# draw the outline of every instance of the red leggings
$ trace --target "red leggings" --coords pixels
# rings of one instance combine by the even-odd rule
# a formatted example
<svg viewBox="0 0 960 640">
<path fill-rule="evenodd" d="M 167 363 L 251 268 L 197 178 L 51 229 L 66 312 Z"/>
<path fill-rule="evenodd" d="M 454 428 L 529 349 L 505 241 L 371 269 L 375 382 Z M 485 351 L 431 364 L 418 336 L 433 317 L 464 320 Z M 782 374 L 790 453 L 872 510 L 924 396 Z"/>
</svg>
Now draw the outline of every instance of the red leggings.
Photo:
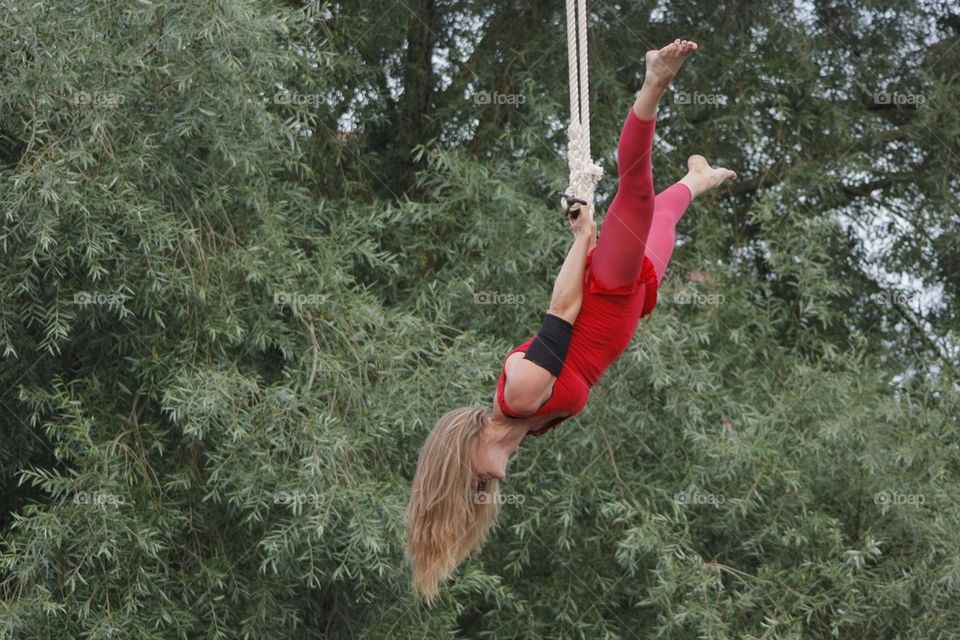
<svg viewBox="0 0 960 640">
<path fill-rule="evenodd" d="M 693 198 L 689 188 L 681 183 L 676 183 L 659 194 L 654 195 L 652 168 L 652 150 L 656 119 L 642 121 L 631 108 L 621 133 L 618 149 L 618 169 L 620 181 L 616 194 L 607 212 L 593 258 L 592 268 L 599 280 L 611 287 L 627 286 L 639 279 L 644 255 L 652 261 L 659 284 L 662 279 L 673 252 L 675 241 L 675 228 Z"/>
</svg>

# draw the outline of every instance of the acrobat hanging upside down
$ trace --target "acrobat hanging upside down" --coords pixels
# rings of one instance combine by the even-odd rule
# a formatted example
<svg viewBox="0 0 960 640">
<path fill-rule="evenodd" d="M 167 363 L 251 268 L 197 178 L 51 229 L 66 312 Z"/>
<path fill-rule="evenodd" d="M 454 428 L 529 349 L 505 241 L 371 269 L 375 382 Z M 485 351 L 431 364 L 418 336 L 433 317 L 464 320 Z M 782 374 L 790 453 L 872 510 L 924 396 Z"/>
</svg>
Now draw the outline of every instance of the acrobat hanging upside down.
<svg viewBox="0 0 960 640">
<path fill-rule="evenodd" d="M 694 197 L 737 177 L 732 170 L 711 167 L 701 155 L 688 158 L 688 174 L 658 195 L 653 192 L 652 153 L 658 102 L 686 57 L 698 48 L 696 43 L 680 39 L 661 49 L 647 51 L 645 81 L 623 125 L 618 148 L 619 185 L 597 241 L 595 222 L 573 206 L 567 215 L 575 238 L 554 285 L 551 301 L 539 332 L 509 352 L 503 363 L 491 409 L 484 407 L 463 407 L 449 411 L 439 419 L 421 449 L 407 514 L 407 553 L 411 563 L 415 591 L 431 600 L 441 584 L 469 554 L 481 547 L 497 518 L 499 481 L 505 478 L 508 459 L 527 435 L 541 435 L 583 410 L 593 386 L 627 347 L 641 318 L 651 313 L 656 305 L 658 288 L 674 250 L 676 226 Z M 478 492 L 487 498 L 477 501 Z"/>
</svg>

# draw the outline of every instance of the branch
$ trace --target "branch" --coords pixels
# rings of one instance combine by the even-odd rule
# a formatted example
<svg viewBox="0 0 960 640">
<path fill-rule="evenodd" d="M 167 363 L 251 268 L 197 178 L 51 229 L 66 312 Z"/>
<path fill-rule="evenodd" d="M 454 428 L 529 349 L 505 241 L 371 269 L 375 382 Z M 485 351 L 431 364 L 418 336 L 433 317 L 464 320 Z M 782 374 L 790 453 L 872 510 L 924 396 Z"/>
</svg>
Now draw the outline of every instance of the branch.
<svg viewBox="0 0 960 640">
<path fill-rule="evenodd" d="M 841 185 L 841 191 L 856 196 L 868 197 L 876 190 L 897 183 L 916 181 L 919 176 L 916 170 L 887 174 L 880 178 L 857 185 Z"/>
<path fill-rule="evenodd" d="M 927 346 L 937 357 L 946 369 L 956 378 L 957 376 L 957 371 L 948 355 L 943 352 L 939 344 L 932 340 L 920 323 L 914 316 L 913 312 L 904 305 L 896 300 L 895 297 L 890 297 L 893 307 L 903 319 L 907 321 Z"/>
</svg>

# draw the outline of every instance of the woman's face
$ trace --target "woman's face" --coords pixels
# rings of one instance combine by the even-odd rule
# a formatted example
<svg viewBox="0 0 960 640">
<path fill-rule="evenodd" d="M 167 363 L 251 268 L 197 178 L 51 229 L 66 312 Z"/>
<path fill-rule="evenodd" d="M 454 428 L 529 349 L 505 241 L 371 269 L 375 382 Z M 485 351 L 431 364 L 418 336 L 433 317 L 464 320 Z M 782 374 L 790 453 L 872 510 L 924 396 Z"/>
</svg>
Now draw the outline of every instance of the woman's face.
<svg viewBox="0 0 960 640">
<path fill-rule="evenodd" d="M 501 443 L 488 441 L 482 434 L 478 440 L 474 456 L 474 471 L 480 480 L 488 480 L 492 478 L 500 480 L 505 478 L 508 459 L 512 450 L 508 447 Z"/>
</svg>

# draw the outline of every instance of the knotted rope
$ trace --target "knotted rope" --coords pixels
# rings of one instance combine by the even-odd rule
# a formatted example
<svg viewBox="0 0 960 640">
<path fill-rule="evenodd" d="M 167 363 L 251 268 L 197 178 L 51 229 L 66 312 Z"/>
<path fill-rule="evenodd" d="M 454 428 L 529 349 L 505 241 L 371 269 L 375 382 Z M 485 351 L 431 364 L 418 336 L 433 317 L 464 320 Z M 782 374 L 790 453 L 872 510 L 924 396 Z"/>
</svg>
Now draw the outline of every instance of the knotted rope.
<svg viewBox="0 0 960 640">
<path fill-rule="evenodd" d="M 586 9 L 586 0 L 566 0 L 568 72 L 571 119 L 568 129 L 568 151 L 569 183 L 566 194 L 583 201 L 587 203 L 586 210 L 592 221 L 594 211 L 593 200 L 595 187 L 603 172 L 602 168 L 592 162 L 590 148 L 590 126 Z M 568 198 L 566 203 L 569 209 L 571 203 Z"/>
</svg>

